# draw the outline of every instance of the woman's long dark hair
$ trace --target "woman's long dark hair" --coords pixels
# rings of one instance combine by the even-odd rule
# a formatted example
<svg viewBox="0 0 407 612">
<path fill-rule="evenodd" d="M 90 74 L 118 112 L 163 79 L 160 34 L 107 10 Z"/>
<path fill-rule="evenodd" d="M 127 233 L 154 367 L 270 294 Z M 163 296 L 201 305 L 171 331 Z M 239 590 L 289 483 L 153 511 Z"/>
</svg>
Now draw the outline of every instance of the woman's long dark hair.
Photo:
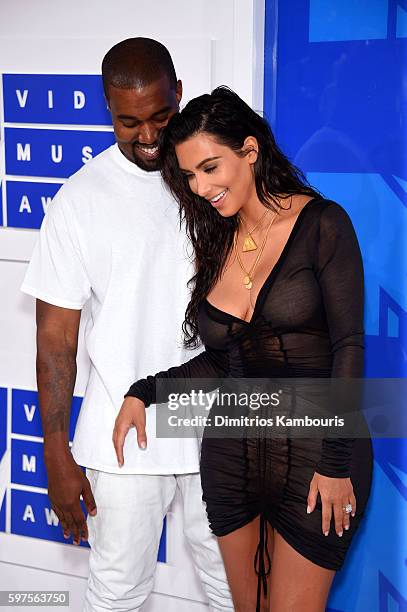
<svg viewBox="0 0 407 612">
<path fill-rule="evenodd" d="M 192 192 L 186 177 L 179 169 L 175 149 L 176 145 L 203 131 L 215 138 L 218 143 L 228 146 L 240 156 L 245 139 L 249 136 L 256 137 L 259 146 L 258 157 L 254 165 L 254 177 L 257 196 L 265 207 L 278 211 L 280 199 L 296 194 L 303 194 L 315 197 L 319 194 L 310 186 L 301 171 L 291 164 L 278 147 L 268 123 L 255 112 L 235 93 L 223 85 L 211 93 L 200 96 L 190 101 L 183 110 L 172 117 L 162 134 L 160 144 L 163 160 L 162 175 L 171 192 L 179 204 L 181 221 L 185 221 L 187 232 L 194 248 L 196 271 L 189 283 L 192 290 L 191 299 L 187 307 L 183 329 L 185 347 L 194 347 L 200 343 L 197 324 L 199 303 L 206 297 L 219 278 L 233 243 L 234 234 L 238 226 L 237 215 L 227 218 L 220 215 L 208 201 Z"/>
</svg>

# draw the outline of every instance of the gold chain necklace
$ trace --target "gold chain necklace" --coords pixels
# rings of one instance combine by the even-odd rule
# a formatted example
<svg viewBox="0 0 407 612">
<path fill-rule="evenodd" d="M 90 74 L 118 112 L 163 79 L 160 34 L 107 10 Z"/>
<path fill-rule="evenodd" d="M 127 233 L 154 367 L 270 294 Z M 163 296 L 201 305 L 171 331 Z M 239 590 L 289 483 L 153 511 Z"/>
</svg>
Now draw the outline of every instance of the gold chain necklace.
<svg viewBox="0 0 407 612">
<path fill-rule="evenodd" d="M 234 248 L 239 265 L 241 269 L 244 274 L 243 283 L 244 287 L 249 290 L 252 288 L 254 277 L 254 273 L 257 266 L 263 253 L 267 240 L 270 229 L 277 215 L 275 212 L 274 215 L 268 226 L 266 231 L 265 236 L 261 245 L 259 251 L 255 260 L 249 271 L 246 270 L 239 254 L 237 246 L 237 240 L 238 232 L 236 232 L 234 240 Z"/>
<path fill-rule="evenodd" d="M 252 235 L 255 230 L 256 230 L 263 220 L 264 218 L 270 211 L 268 208 L 252 229 L 246 231 L 246 237 L 244 238 L 242 250 L 243 252 L 247 252 L 257 250 L 257 245 Z M 245 224 L 242 219 L 242 225 L 245 226 Z"/>
</svg>

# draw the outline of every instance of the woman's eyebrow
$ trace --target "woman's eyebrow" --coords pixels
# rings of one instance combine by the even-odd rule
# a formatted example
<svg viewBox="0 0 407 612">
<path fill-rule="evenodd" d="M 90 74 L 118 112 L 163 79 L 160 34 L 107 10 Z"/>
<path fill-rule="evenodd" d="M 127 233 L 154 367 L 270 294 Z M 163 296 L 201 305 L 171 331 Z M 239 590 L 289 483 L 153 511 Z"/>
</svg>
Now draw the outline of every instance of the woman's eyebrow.
<svg viewBox="0 0 407 612">
<path fill-rule="evenodd" d="M 219 159 L 220 159 L 221 156 L 216 156 L 212 157 L 206 158 L 197 164 L 196 169 L 200 169 L 205 163 Z M 182 168 L 180 168 L 181 171 L 186 173 L 191 172 L 190 170 L 186 170 Z"/>
</svg>

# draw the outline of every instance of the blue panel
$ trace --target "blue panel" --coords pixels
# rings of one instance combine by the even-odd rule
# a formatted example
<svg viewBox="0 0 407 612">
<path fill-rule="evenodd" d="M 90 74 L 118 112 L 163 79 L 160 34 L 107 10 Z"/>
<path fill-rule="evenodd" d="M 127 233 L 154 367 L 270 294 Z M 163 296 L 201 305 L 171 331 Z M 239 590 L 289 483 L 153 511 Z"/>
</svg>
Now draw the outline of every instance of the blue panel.
<svg viewBox="0 0 407 612">
<path fill-rule="evenodd" d="M 4 388 L 0 388 L 0 462 L 5 452 L 7 447 L 7 390 Z"/>
<path fill-rule="evenodd" d="M 42 437 L 43 435 L 40 413 L 38 395 L 36 391 L 12 389 L 12 433 Z M 82 398 L 75 396 L 72 401 L 70 423 L 70 433 L 69 438 L 72 442 L 75 428 L 82 402 Z"/>
<path fill-rule="evenodd" d="M 393 331 L 388 330 L 388 309 L 392 310 L 399 322 L 399 340 L 406 342 L 402 330 L 407 328 L 406 310 L 407 300 L 404 283 L 407 272 L 407 246 L 402 236 L 407 235 L 407 208 L 392 184 L 388 184 L 383 175 L 364 173 L 308 173 L 307 178 L 323 193 L 342 204 L 347 210 L 354 224 L 364 259 L 366 304 L 365 321 L 365 332 L 370 335 L 379 335 L 383 338 L 393 337 Z M 384 354 L 381 350 L 378 354 L 384 366 Z M 407 364 L 401 358 L 400 365 L 404 364 L 406 374 Z M 388 296 L 387 303 L 383 291 L 384 287 Z M 301 166 L 301 154 L 296 162 Z M 386 310 L 381 320 L 382 307 Z M 320 152 L 325 148 L 322 142 Z M 374 356 L 369 353 L 368 359 Z M 390 306 L 389 298 L 393 300 Z"/>
<path fill-rule="evenodd" d="M 397 8 L 397 26 L 396 33 L 397 37 L 401 38 L 402 37 L 407 37 L 407 10 L 405 10 L 399 6 Z"/>
<path fill-rule="evenodd" d="M 17 440 L 13 439 L 11 443 L 11 483 L 44 488 L 47 488 L 47 476 L 43 456 L 43 444 L 40 442 L 32 442 L 24 440 Z"/>
<path fill-rule="evenodd" d="M 309 37 L 309 42 L 330 41 L 360 40 L 369 39 L 383 39 L 387 37 L 388 0 L 310 0 Z"/>
<path fill-rule="evenodd" d="M 62 530 L 56 515 L 52 512 L 49 499 L 46 494 L 29 492 L 17 490 L 12 490 L 11 495 L 11 533 L 26 536 L 38 538 L 65 543 L 72 543 L 72 538 L 68 540 L 64 539 Z M 81 542 L 81 546 L 89 547 L 87 543 Z M 82 509 L 86 515 L 86 509 L 81 502 Z"/>
<path fill-rule="evenodd" d="M 22 491 L 18 490 L 11 490 L 11 533 L 21 535 L 66 543 L 72 543 L 72 537 L 65 541 L 57 516 L 52 512 L 49 498 L 46 494 Z M 162 562 L 166 562 L 166 530 L 167 526 L 166 519 L 164 519 L 158 554 L 158 561 Z M 86 509 L 82 501 L 81 506 L 86 517 L 87 514 Z M 1 520 L 3 509 L 0 513 L 0 532 L 1 530 Z M 81 542 L 81 546 L 89 547 L 87 543 Z"/>
<path fill-rule="evenodd" d="M 5 128 L 6 173 L 19 176 L 29 176 L 67 178 L 79 169 L 87 160 L 96 155 L 114 143 L 114 134 L 109 132 L 66 130 L 11 128 Z"/>
<path fill-rule="evenodd" d="M 309 179 L 326 197 L 336 200 L 346 208 L 354 224 L 361 247 L 365 270 L 366 302 L 365 320 L 366 336 L 366 375 L 374 377 L 405 377 L 407 373 L 407 248 L 405 240 L 407 228 L 407 91 L 405 84 L 407 49 L 407 5 L 405 0 L 312 0 L 295 5 L 283 0 L 266 0 L 264 113 L 272 122 L 277 141 L 288 155 L 307 175 Z M 337 573 L 330 593 L 328 610 L 384 612 L 407 610 L 407 590 L 406 573 L 407 551 L 407 444 L 405 439 L 374 440 L 375 468 L 371 495 L 365 518 L 353 542 L 342 570 Z"/>
<path fill-rule="evenodd" d="M 276 101 L 271 98 L 266 84 L 265 112 L 267 116 L 277 115 L 274 127 L 278 141 L 291 159 L 301 157 L 304 171 L 329 172 L 379 172 L 407 179 L 407 162 L 404 146 L 407 136 L 407 121 L 400 119 L 406 114 L 404 75 L 407 46 L 405 38 L 386 41 L 357 41 L 310 44 L 308 40 L 308 13 L 305 5 L 303 10 L 292 11 L 289 3 L 280 2 L 279 8 L 278 63 Z M 266 75 L 266 81 L 272 82 L 275 77 Z"/>
<path fill-rule="evenodd" d="M 39 229 L 48 205 L 61 186 L 61 183 L 38 183 L 23 181 L 6 181 L 7 221 L 8 227 Z"/>
<path fill-rule="evenodd" d="M 4 113 L 5 121 L 16 123 L 70 124 L 81 125 L 111 125 L 111 117 L 105 103 L 101 75 L 46 75 L 4 74 L 3 79 L 4 103 Z"/>
</svg>

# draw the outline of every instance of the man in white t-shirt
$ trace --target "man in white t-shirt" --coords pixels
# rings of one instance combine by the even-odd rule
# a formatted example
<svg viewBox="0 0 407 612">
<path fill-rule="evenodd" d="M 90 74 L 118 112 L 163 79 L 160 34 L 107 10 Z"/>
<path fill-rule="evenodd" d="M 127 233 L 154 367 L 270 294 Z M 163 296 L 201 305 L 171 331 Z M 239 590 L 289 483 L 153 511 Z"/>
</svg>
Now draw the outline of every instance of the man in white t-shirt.
<svg viewBox="0 0 407 612">
<path fill-rule="evenodd" d="M 177 206 L 161 182 L 158 134 L 178 108 L 182 93 L 168 50 L 155 40 L 137 37 L 117 44 L 104 57 L 102 69 L 106 98 L 110 109 L 117 143 L 90 161 L 64 184 L 49 207 L 21 290 L 37 298 L 37 377 L 44 436 L 44 451 L 51 502 L 67 538 L 73 535 L 74 543 L 90 539 L 90 571 L 84 611 L 139 610 L 152 590 L 163 520 L 178 487 L 183 500 L 184 530 L 199 575 L 213 610 L 234 610 L 216 539 L 210 532 L 202 499 L 199 472 L 199 445 L 196 439 L 155 439 L 155 406 L 149 408 L 147 418 L 148 449 L 140 450 L 135 435 L 126 439 L 124 468 L 118 466 L 112 441 L 114 423 L 128 386 L 137 379 L 191 359 L 191 352 L 183 350 L 181 328 L 188 299 L 187 282 L 193 273 L 186 249 L 186 236 L 179 228 Z M 90 373 L 71 452 L 68 445 L 70 408 L 76 376 L 76 355 L 81 311 L 87 301 L 91 310 L 84 334 L 90 361 Z M 88 511 L 87 523 L 79 502 L 81 494 Z M 79 466 L 87 466 L 86 477 Z"/>
</svg>

